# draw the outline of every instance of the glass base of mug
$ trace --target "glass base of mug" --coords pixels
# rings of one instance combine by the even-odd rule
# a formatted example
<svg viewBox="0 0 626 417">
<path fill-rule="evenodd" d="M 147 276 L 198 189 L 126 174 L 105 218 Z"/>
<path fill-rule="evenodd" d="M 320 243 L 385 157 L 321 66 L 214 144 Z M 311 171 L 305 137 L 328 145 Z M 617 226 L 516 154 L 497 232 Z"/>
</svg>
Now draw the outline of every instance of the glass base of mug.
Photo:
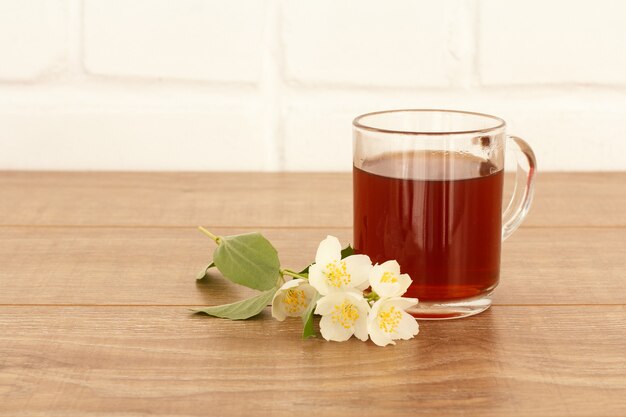
<svg viewBox="0 0 626 417">
<path fill-rule="evenodd" d="M 480 296 L 466 299 L 445 301 L 420 301 L 418 305 L 406 310 L 410 314 L 418 320 L 445 320 L 462 318 L 472 316 L 480 313 L 488 309 L 492 304 L 491 298 L 492 292 Z"/>
</svg>

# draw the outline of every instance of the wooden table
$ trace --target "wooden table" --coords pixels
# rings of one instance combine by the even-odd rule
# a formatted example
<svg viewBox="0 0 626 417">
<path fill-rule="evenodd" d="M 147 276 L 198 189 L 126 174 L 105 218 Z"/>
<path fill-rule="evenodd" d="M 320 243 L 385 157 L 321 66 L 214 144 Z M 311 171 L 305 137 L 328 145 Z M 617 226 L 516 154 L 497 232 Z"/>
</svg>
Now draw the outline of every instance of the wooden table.
<svg viewBox="0 0 626 417">
<path fill-rule="evenodd" d="M 200 223 L 223 235 L 259 230 L 277 245 L 283 266 L 298 268 L 312 260 L 318 242 L 329 233 L 348 243 L 351 239 L 351 177 L 345 174 L 38 173 L 3 172 L 0 181 L 0 416 L 176 415 L 371 416 L 429 415 L 506 416 L 626 416 L 626 173 L 540 174 L 534 208 L 521 229 L 503 245 L 502 283 L 496 292 L 493 307 L 479 316 L 455 321 L 422 322 L 418 338 L 385 349 L 355 340 L 344 343 L 300 339 L 300 321 L 275 322 L 266 311 L 260 318 L 237 322 L 191 315 L 187 308 L 225 303 L 251 294 L 216 275 L 197 284 L 194 275 L 209 259 L 214 244 L 194 229 Z"/>
</svg>

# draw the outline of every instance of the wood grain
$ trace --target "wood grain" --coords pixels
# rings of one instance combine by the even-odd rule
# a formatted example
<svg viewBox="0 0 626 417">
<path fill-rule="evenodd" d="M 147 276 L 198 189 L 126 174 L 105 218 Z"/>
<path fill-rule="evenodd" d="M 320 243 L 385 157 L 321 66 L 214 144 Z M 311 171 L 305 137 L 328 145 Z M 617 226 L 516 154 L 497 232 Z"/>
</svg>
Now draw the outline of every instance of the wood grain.
<svg viewBox="0 0 626 417">
<path fill-rule="evenodd" d="M 352 227 L 351 174 L 274 173 L 94 173 L 19 172 L 0 172 L 0 225 L 95 225 L 194 226 L 201 224 L 216 226 L 287 227 Z M 541 173 L 538 177 L 535 203 L 523 227 L 536 226 L 626 226 L 626 172 L 608 174 L 601 173 Z"/>
<path fill-rule="evenodd" d="M 0 307 L 0 399 L 0 416 L 50 416 L 169 415 L 341 416 L 456 415 L 497 416 L 612 416 L 626 415 L 626 307 L 592 307 L 583 314 L 575 307 L 496 307 L 482 315 L 458 321 L 421 323 L 421 332 L 415 340 L 387 348 L 352 340 L 343 344 L 318 340 L 300 341 L 298 320 L 279 323 L 267 317 L 241 323 L 190 315 L 182 308 L 120 307 Z"/>
<path fill-rule="evenodd" d="M 329 233 L 348 243 L 351 239 L 351 179 L 349 174 L 168 173 L 72 173 L 0 172 L 0 416 L 188 416 L 199 415 L 232 416 L 415 416 L 626 416 L 626 173 L 556 173 L 539 175 L 536 201 L 527 222 L 503 246 L 502 281 L 494 296 L 495 306 L 481 315 L 457 321 L 423 322 L 417 339 L 384 349 L 354 340 L 339 344 L 318 340 L 301 341 L 299 320 L 277 323 L 266 312 L 259 318 L 237 323 L 189 314 L 188 307 L 224 303 L 253 294 L 214 275 L 196 284 L 194 276 L 210 259 L 213 244 L 194 229 L 197 224 L 209 225 L 220 235 L 260 230 L 276 244 L 284 266 L 299 268 L 311 260 L 318 242 Z"/>
<path fill-rule="evenodd" d="M 210 261 L 214 243 L 192 228 L 49 228 L 0 227 L 0 304 L 84 304 L 211 305 L 224 303 L 250 296 L 253 292 L 230 283 L 214 273 L 210 279 L 196 284 L 194 278 L 197 272 Z M 626 303 L 626 229 L 537 229 L 521 229 L 504 244 L 501 286 L 496 291 L 494 299 L 495 304 L 605 304 Z M 328 233 L 337 235 L 342 242 L 351 242 L 350 230 L 343 229 L 269 229 L 261 230 L 277 247 L 283 266 L 299 270 L 313 260 L 318 242 Z M 232 229 L 217 228 L 215 232 L 223 235 L 248 232 L 252 229 Z"/>
</svg>

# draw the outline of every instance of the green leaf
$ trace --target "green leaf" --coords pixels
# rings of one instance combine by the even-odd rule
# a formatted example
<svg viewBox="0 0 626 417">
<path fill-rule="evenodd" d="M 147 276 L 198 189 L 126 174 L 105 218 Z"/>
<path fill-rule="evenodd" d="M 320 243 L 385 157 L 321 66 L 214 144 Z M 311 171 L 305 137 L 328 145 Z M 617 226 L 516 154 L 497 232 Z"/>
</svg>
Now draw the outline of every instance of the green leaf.
<svg viewBox="0 0 626 417">
<path fill-rule="evenodd" d="M 341 259 L 343 259 L 354 254 L 355 254 L 355 252 L 351 245 L 348 245 L 347 247 L 342 250 L 341 251 Z"/>
<path fill-rule="evenodd" d="M 258 233 L 245 234 L 222 237 L 220 243 L 214 253 L 214 262 L 221 273 L 228 279 L 238 284 L 254 289 L 264 291 L 273 288 L 277 283 L 280 267 L 277 251 L 265 237 Z"/>
<path fill-rule="evenodd" d="M 271 301 L 278 288 L 273 288 L 254 297 L 234 303 L 209 307 L 198 310 L 192 310 L 196 313 L 206 314 L 211 316 L 235 320 L 242 320 L 247 319 L 256 315 L 263 311 Z"/>
<path fill-rule="evenodd" d="M 316 295 L 307 309 L 303 314 L 302 318 L 304 326 L 303 328 L 302 339 L 305 340 L 312 337 L 317 337 L 316 332 L 314 328 L 313 321 L 314 312 L 317 302 L 320 297 L 317 293 Z"/>
<path fill-rule="evenodd" d="M 215 267 L 215 264 L 212 262 L 209 264 L 200 271 L 196 276 L 196 280 L 200 280 L 206 277 L 209 269 Z"/>
</svg>

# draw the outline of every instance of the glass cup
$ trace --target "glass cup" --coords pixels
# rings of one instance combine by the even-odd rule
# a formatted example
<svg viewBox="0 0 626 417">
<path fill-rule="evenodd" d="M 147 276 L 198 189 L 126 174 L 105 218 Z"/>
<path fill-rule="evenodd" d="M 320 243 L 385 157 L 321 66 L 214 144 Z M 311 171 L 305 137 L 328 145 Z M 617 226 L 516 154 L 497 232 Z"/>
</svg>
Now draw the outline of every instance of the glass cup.
<svg viewBox="0 0 626 417">
<path fill-rule="evenodd" d="M 369 255 L 375 264 L 397 259 L 403 273 L 408 273 L 413 281 L 405 296 L 418 298 L 421 302 L 409 312 L 418 319 L 451 319 L 477 314 L 489 308 L 493 291 L 499 282 L 501 243 L 517 229 L 528 212 L 533 196 L 536 161 L 533 151 L 525 141 L 517 137 L 505 135 L 505 120 L 494 116 L 462 111 L 418 109 L 382 111 L 361 115 L 353 121 L 354 244 L 356 252 Z M 505 145 L 509 145 L 517 156 L 516 186 L 507 208 L 502 210 L 505 151 Z"/>
</svg>

